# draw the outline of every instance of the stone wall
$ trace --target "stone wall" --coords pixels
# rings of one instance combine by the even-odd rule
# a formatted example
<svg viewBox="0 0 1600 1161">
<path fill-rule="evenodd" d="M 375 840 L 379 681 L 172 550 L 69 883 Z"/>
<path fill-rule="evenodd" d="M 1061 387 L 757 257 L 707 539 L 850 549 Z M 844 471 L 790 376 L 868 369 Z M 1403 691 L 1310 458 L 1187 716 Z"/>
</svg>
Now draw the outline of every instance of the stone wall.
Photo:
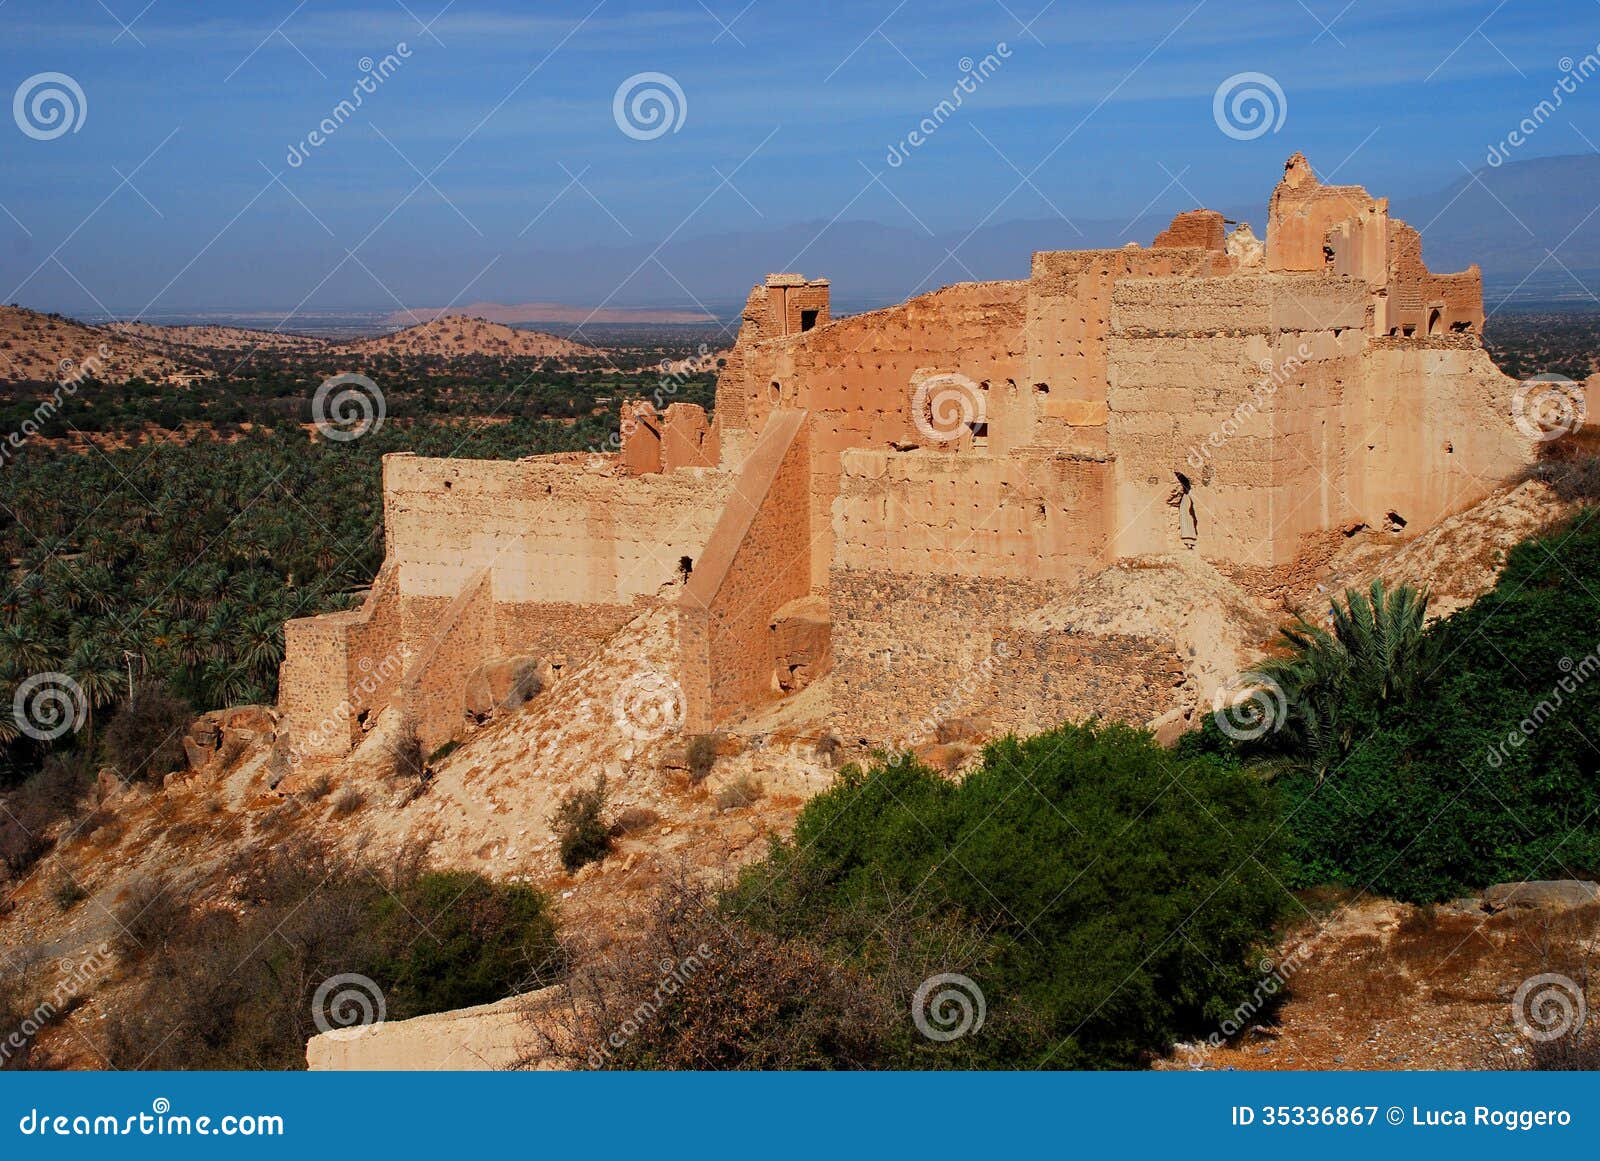
<svg viewBox="0 0 1600 1161">
<path fill-rule="evenodd" d="M 699 556 L 728 488 L 729 475 L 716 469 L 690 469 L 628 477 L 614 457 L 596 456 L 576 462 L 548 457 L 514 461 L 431 459 L 400 453 L 384 457 L 387 560 L 398 567 L 401 591 L 407 596 L 454 597 L 473 573 L 488 569 L 496 603 L 554 602 L 584 605 L 629 605 L 637 596 L 652 595 L 676 576 L 682 558 Z"/>
<path fill-rule="evenodd" d="M 405 639 L 402 608 L 393 567 L 382 568 L 361 608 L 285 622 L 285 656 L 280 668 L 280 708 L 288 723 L 289 742 L 296 753 L 305 756 L 341 756 L 360 738 L 363 721 L 387 705 L 406 668 L 409 652 Z"/>
<path fill-rule="evenodd" d="M 994 732 L 1028 733 L 1095 716 L 1142 725 L 1171 707 L 1181 663 L 1170 648 L 1139 637 L 1022 631 L 1012 626 L 1066 590 L 1063 586 L 1022 579 L 1005 580 L 904 574 L 836 567 L 832 576 L 835 702 L 841 722 L 849 723 L 851 744 L 894 751 L 929 740 L 942 722 L 963 716 L 978 719 Z"/>
</svg>

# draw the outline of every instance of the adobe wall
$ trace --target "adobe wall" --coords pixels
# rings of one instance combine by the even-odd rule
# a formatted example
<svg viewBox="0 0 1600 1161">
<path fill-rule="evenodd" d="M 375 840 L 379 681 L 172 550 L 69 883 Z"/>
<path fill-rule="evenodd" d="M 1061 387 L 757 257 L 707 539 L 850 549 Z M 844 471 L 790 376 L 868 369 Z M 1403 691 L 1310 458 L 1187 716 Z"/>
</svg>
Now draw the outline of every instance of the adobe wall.
<svg viewBox="0 0 1600 1161">
<path fill-rule="evenodd" d="M 833 577 L 835 701 L 854 732 L 847 742 L 897 752 L 933 738 L 940 723 L 963 716 L 978 719 L 993 733 L 1030 733 L 1094 716 L 1143 723 L 1170 709 L 1182 666 L 1169 647 L 1138 637 L 1077 635 L 1057 630 L 1043 633 L 1012 629 L 1016 622 L 1062 592 L 1062 586 L 1043 582 L 837 569 Z"/>
<path fill-rule="evenodd" d="M 1342 410 L 1346 385 L 1356 380 L 1365 327 L 1367 290 L 1359 281 L 1306 274 L 1265 274 L 1201 279 L 1153 279 L 1119 283 L 1113 298 L 1109 430 L 1115 461 L 1114 553 L 1117 557 L 1179 550 L 1181 546 L 1178 510 L 1167 503 L 1180 473 L 1190 479 L 1198 526 L 1197 550 L 1204 556 L 1248 565 L 1275 566 L 1294 558 L 1307 531 L 1335 526 L 1347 515 L 1342 491 L 1346 434 Z"/>
<path fill-rule="evenodd" d="M 285 653 L 280 668 L 280 708 L 288 722 L 289 741 L 295 753 L 306 756 L 340 756 L 361 738 L 363 717 L 381 711 L 400 681 L 409 657 L 394 570 L 386 566 L 379 574 L 361 608 L 285 622 Z"/>
<path fill-rule="evenodd" d="M 1106 387 L 1109 370 L 1107 342 L 1110 332 L 1112 288 L 1124 279 L 1219 274 L 1231 270 L 1231 261 L 1224 253 L 1198 247 L 1151 249 L 1129 247 L 1112 250 L 1035 252 L 1027 288 L 1026 375 L 1018 394 L 1013 419 L 998 432 L 991 426 L 991 444 L 1000 452 L 1022 447 L 1048 447 L 1100 453 L 1106 451 Z"/>
<path fill-rule="evenodd" d="M 387 560 L 398 568 L 400 592 L 406 597 L 454 597 L 473 573 L 489 569 L 495 603 L 628 606 L 638 597 L 652 595 L 676 576 L 681 558 L 699 556 L 727 492 L 729 474 L 705 468 L 632 476 L 614 474 L 615 459 L 597 456 L 587 463 L 540 458 L 511 461 L 432 459 L 402 453 L 384 456 L 384 482 Z"/>
<path fill-rule="evenodd" d="M 1104 458 L 1055 454 L 1003 457 L 922 450 L 907 452 L 855 450 L 844 453 L 840 493 L 833 509 L 834 583 L 843 569 L 935 575 L 1073 581 L 1108 564 L 1109 467 Z"/>
<path fill-rule="evenodd" d="M 735 423 L 758 430 L 777 406 L 809 411 L 812 452 L 811 520 L 819 528 L 827 527 L 839 482 L 839 454 L 849 448 L 933 444 L 912 420 L 913 378 L 920 373 L 963 375 L 978 387 L 979 399 L 966 401 L 974 417 L 987 417 L 991 441 L 1007 426 L 1006 401 L 1022 371 L 1027 284 L 1020 282 L 965 283 L 915 298 L 898 306 L 841 319 L 801 335 L 775 341 L 755 341 L 774 332 L 770 320 L 758 318 L 741 336 L 718 384 L 717 413 L 725 444 Z M 812 586 L 818 592 L 826 587 L 831 546 L 825 537 L 813 557 Z"/>
<path fill-rule="evenodd" d="M 810 592 L 812 539 L 809 502 L 811 449 L 806 412 L 786 409 L 773 415 L 742 467 L 728 502 L 679 601 L 680 678 L 685 696 L 685 729 L 703 733 L 734 712 L 778 695 L 776 672 L 781 644 L 772 624 L 776 612 Z"/>
<path fill-rule="evenodd" d="M 1535 442 L 1520 433 L 1514 423 L 1512 397 L 1519 383 L 1501 373 L 1473 336 L 1462 335 L 1424 341 L 1373 339 L 1365 356 L 1360 391 L 1353 396 L 1351 455 L 1360 460 L 1361 470 L 1353 474 L 1350 490 L 1353 505 L 1367 525 L 1382 528 L 1389 512 L 1398 513 L 1412 529 L 1424 529 L 1488 494 L 1533 459 Z"/>
</svg>

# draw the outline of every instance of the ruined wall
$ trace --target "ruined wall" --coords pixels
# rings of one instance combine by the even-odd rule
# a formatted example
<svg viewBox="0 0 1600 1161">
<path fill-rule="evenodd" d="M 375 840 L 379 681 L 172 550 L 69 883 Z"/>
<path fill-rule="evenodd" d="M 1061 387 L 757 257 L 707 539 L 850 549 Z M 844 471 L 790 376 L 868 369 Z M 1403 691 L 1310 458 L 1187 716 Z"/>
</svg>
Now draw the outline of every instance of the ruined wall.
<svg viewBox="0 0 1600 1161">
<path fill-rule="evenodd" d="M 1071 581 L 1108 564 L 1109 467 L 1104 458 L 1045 454 L 1008 457 L 955 453 L 855 450 L 844 453 L 840 493 L 833 510 L 834 580 L 841 569 L 940 575 Z"/>
<path fill-rule="evenodd" d="M 1115 460 L 1114 552 L 1118 556 L 1174 551 L 1181 547 L 1178 511 L 1166 503 L 1181 473 L 1191 481 L 1201 555 L 1243 564 L 1273 566 L 1294 558 L 1307 531 L 1334 526 L 1349 515 L 1343 487 L 1346 434 L 1342 409 L 1346 387 L 1356 379 L 1364 335 L 1367 289 L 1359 281 L 1306 274 L 1266 274 L 1198 279 L 1153 279 L 1118 283 L 1112 307 L 1109 433 Z"/>
<path fill-rule="evenodd" d="M 809 503 L 811 450 L 805 411 L 785 410 L 772 416 L 742 467 L 730 498 L 680 601 L 680 677 L 686 701 L 686 730 L 705 731 L 736 711 L 777 695 L 777 644 L 771 623 L 777 610 L 809 593 L 812 540 Z"/>
<path fill-rule="evenodd" d="M 489 569 L 497 604 L 559 603 L 572 605 L 627 606 L 637 597 L 652 595 L 676 576 L 681 557 L 697 558 L 715 521 L 729 482 L 728 473 L 698 468 L 633 477 L 613 474 L 615 460 L 597 456 L 588 464 L 539 458 L 515 461 L 428 459 L 401 453 L 385 456 L 385 508 L 388 561 L 398 566 L 401 592 L 408 597 L 454 597 L 472 574 Z"/>
<path fill-rule="evenodd" d="M 1355 465 L 1350 486 L 1352 503 L 1366 524 L 1382 528 L 1389 512 L 1397 513 L 1413 531 L 1423 529 L 1483 497 L 1533 459 L 1534 442 L 1515 428 L 1512 399 L 1518 383 L 1502 374 L 1473 338 L 1464 335 L 1424 341 L 1373 340 L 1365 358 L 1359 391 L 1352 395 L 1350 454 Z"/>
<path fill-rule="evenodd" d="M 1326 239 L 1331 228 L 1348 219 L 1375 213 L 1387 219 L 1387 199 L 1375 199 L 1359 186 L 1334 186 L 1321 184 L 1304 155 L 1297 153 L 1288 160 L 1283 177 L 1270 198 L 1266 246 L 1267 268 L 1272 271 L 1323 271 L 1327 266 Z"/>
<path fill-rule="evenodd" d="M 401 606 L 394 569 L 386 566 L 379 574 L 361 608 L 285 622 L 285 655 L 280 667 L 280 707 L 287 721 L 290 743 L 296 753 L 305 756 L 339 756 L 361 737 L 363 720 L 381 711 L 398 685 L 408 658 Z"/>
<path fill-rule="evenodd" d="M 1130 247 L 1114 250 L 1036 252 L 1027 289 L 1026 375 L 1017 395 L 1012 418 L 998 432 L 991 426 L 991 446 L 1000 452 L 1025 447 L 1045 447 L 1087 452 L 1105 452 L 1106 395 L 1112 288 L 1124 279 L 1227 272 L 1232 266 L 1226 254 L 1199 248 L 1150 250 Z"/>
<path fill-rule="evenodd" d="M 424 755 L 464 733 L 466 723 L 463 697 L 468 675 L 480 664 L 497 653 L 495 613 L 489 573 L 486 569 L 473 576 L 456 596 L 439 608 L 439 598 L 421 598 L 409 602 L 408 617 L 416 620 L 408 629 L 408 636 L 415 646 L 400 689 L 400 698 L 422 744 Z"/>
<path fill-rule="evenodd" d="M 940 723 L 959 717 L 978 718 L 988 731 L 1029 733 L 1094 716 L 1143 724 L 1170 708 L 1181 663 L 1169 648 L 1143 638 L 1016 630 L 1012 625 L 1061 593 L 1061 586 L 1036 581 L 905 574 L 836 568 L 833 579 L 835 699 L 853 730 L 852 744 L 895 751 L 932 739 Z"/>
<path fill-rule="evenodd" d="M 912 420 L 913 380 L 919 372 L 963 376 L 975 386 L 976 394 L 955 386 L 945 398 L 954 409 L 988 421 L 991 441 L 1007 426 L 1005 399 L 1021 372 L 1026 283 L 967 283 L 918 297 L 896 307 L 846 318 L 778 342 L 747 343 L 744 330 L 718 383 L 717 412 L 725 442 L 735 421 L 758 430 L 777 406 L 808 410 L 812 451 L 811 519 L 818 528 L 826 528 L 839 481 L 839 454 L 848 448 L 933 444 Z M 825 589 L 830 553 L 826 537 L 813 555 L 812 588 Z M 950 440 L 966 433 L 950 430 Z"/>
</svg>

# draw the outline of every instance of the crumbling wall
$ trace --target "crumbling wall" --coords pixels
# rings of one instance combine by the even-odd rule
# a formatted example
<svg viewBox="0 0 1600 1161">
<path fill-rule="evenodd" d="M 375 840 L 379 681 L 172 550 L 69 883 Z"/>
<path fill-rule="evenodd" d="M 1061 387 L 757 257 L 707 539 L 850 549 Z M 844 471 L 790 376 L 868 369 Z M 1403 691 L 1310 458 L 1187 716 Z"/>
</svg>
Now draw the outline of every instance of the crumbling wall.
<svg viewBox="0 0 1600 1161">
<path fill-rule="evenodd" d="M 1026 373 L 1016 397 L 1013 417 L 998 434 L 991 430 L 991 444 L 998 452 L 1033 446 L 1102 453 L 1106 450 L 1108 351 L 1113 287 L 1125 279 L 1218 274 L 1231 270 L 1231 260 L 1221 252 L 1199 248 L 1148 250 L 1133 246 L 1115 250 L 1047 251 L 1034 254 L 1031 278 L 1027 284 Z"/>
<path fill-rule="evenodd" d="M 387 705 L 402 676 L 409 654 L 394 567 L 384 566 L 360 609 L 290 620 L 284 625 L 285 653 L 280 668 L 280 709 L 287 720 L 290 745 L 297 754 L 307 756 L 341 756 L 360 738 L 363 723 Z"/>
<path fill-rule="evenodd" d="M 401 592 L 408 597 L 455 597 L 472 574 L 489 569 L 495 601 L 502 604 L 559 603 L 571 605 L 628 606 L 636 597 L 653 595 L 677 576 L 682 557 L 697 558 L 710 532 L 728 486 L 729 474 L 705 468 L 634 476 L 621 475 L 613 458 L 597 456 L 577 462 L 544 457 L 514 461 L 428 459 L 402 453 L 385 456 L 385 511 L 389 561 L 399 568 Z"/>
<path fill-rule="evenodd" d="M 1022 631 L 1013 625 L 1062 593 L 1062 586 L 1030 580 L 921 575 L 837 568 L 833 574 L 834 686 L 838 719 L 849 728 L 848 742 L 895 752 L 934 738 L 940 724 L 956 718 L 977 718 L 990 733 L 1030 733 L 1095 716 L 1143 725 L 1170 708 L 1183 667 L 1169 646 L 1135 636 Z"/>
<path fill-rule="evenodd" d="M 847 449 L 940 444 L 968 437 L 962 417 L 987 423 L 990 440 L 1007 426 L 1006 397 L 1014 394 L 1021 367 L 1026 291 L 1025 282 L 966 283 L 915 298 L 898 306 L 837 320 L 804 334 L 771 342 L 748 342 L 744 330 L 718 383 L 717 413 L 725 444 L 735 422 L 759 430 L 777 407 L 809 410 L 812 452 L 811 519 L 818 528 L 827 526 L 839 484 L 839 455 Z M 930 435 L 913 420 L 914 379 L 924 380 L 939 375 L 940 410 Z M 832 543 L 824 537 L 813 556 L 812 588 L 825 588 Z M 746 331 L 770 334 L 770 321 L 751 323 L 747 312 Z"/>
<path fill-rule="evenodd" d="M 1343 486 L 1346 431 L 1342 410 L 1345 387 L 1356 379 L 1364 333 L 1366 288 L 1358 281 L 1302 273 L 1197 279 L 1152 279 L 1119 283 L 1113 300 L 1109 432 L 1115 455 L 1115 556 L 1177 551 L 1183 547 L 1182 509 L 1168 502 L 1187 479 L 1196 517 L 1196 549 L 1207 558 L 1272 567 L 1295 557 L 1306 530 L 1333 526 L 1350 517 Z"/>
<path fill-rule="evenodd" d="M 1456 341 L 1398 342 L 1373 341 L 1363 362 L 1359 391 L 1352 394 L 1350 455 L 1359 468 L 1353 472 L 1350 491 L 1353 505 L 1367 525 L 1381 529 L 1394 512 L 1413 530 L 1422 530 L 1483 497 L 1533 459 L 1534 441 L 1516 429 L 1512 400 L 1519 383 L 1502 374 L 1475 341 L 1454 335 Z"/>
<path fill-rule="evenodd" d="M 811 547 L 809 489 L 810 446 L 805 411 L 791 410 L 774 413 L 743 465 L 726 506 L 679 603 L 681 681 L 685 697 L 685 729 L 704 732 L 737 710 L 778 695 L 776 644 L 771 626 L 776 610 L 809 593 Z"/>
</svg>

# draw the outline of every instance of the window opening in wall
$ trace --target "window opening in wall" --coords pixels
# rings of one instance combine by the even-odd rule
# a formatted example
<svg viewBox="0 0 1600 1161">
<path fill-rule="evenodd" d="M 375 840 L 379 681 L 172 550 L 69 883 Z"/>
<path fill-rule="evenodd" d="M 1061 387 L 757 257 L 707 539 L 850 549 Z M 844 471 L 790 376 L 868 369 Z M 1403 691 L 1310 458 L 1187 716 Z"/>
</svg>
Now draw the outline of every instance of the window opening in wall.
<svg viewBox="0 0 1600 1161">
<path fill-rule="evenodd" d="M 1415 325 L 1406 325 L 1402 327 L 1402 333 L 1403 337 L 1415 337 L 1416 328 Z"/>
<path fill-rule="evenodd" d="M 1033 385 L 1033 390 L 1036 395 L 1048 395 L 1050 391 L 1048 383 L 1038 382 Z"/>
<path fill-rule="evenodd" d="M 972 434 L 974 448 L 988 447 L 988 422 L 969 422 L 967 425 Z"/>
<path fill-rule="evenodd" d="M 1430 311 L 1428 318 L 1427 329 L 1427 335 L 1435 335 L 1439 333 L 1442 319 L 1442 313 L 1440 309 L 1435 308 Z"/>
<path fill-rule="evenodd" d="M 781 394 L 781 385 L 779 381 L 773 380 L 770 386 L 770 394 L 773 402 L 777 402 Z"/>
<path fill-rule="evenodd" d="M 818 320 L 819 314 L 819 310 L 802 310 L 800 318 L 800 328 L 802 332 L 810 330 L 814 328 Z"/>
<path fill-rule="evenodd" d="M 693 566 L 693 561 L 690 556 L 686 555 L 680 557 L 678 564 L 678 571 L 680 579 L 684 581 L 688 580 L 692 574 Z"/>
</svg>

